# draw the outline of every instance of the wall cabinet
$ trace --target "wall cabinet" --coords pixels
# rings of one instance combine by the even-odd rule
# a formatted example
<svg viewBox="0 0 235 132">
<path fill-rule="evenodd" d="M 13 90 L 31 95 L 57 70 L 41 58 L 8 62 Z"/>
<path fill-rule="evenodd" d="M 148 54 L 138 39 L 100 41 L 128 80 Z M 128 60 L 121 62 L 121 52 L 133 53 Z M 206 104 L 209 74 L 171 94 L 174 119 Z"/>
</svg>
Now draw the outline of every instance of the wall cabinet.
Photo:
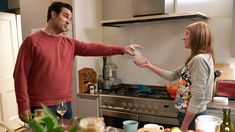
<svg viewBox="0 0 235 132">
<path fill-rule="evenodd" d="M 103 26 L 116 27 L 120 27 L 132 24 L 137 24 L 151 22 L 163 21 L 176 20 L 186 19 L 199 20 L 207 20 L 208 18 L 205 14 L 198 12 L 193 12 L 189 13 L 181 13 L 177 14 L 175 13 L 160 15 L 147 16 L 137 17 L 126 19 L 121 19 L 105 20 L 101 21 L 101 25 Z"/>
</svg>

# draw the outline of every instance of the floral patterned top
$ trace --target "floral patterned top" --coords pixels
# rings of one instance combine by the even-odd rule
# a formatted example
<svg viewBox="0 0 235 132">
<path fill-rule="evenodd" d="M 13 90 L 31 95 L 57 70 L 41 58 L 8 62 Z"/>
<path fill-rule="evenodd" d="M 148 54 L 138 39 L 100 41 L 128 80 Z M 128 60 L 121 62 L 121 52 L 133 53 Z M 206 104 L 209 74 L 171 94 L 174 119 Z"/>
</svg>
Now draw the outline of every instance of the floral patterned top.
<svg viewBox="0 0 235 132">
<path fill-rule="evenodd" d="M 188 68 L 188 66 L 184 66 L 186 67 L 183 67 L 180 73 L 180 76 L 178 82 L 178 87 L 175 100 L 175 107 L 178 109 L 186 109 L 188 106 L 189 101 L 191 97 L 190 91 L 191 89 L 192 81 L 191 83 L 191 78 Z"/>
</svg>

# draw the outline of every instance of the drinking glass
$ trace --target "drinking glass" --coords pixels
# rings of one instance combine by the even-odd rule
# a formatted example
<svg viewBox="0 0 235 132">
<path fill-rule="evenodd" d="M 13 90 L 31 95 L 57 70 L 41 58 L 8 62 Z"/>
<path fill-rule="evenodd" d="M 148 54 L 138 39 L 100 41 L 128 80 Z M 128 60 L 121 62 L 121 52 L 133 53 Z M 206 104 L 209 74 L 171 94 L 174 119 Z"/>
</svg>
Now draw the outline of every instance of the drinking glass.
<svg viewBox="0 0 235 132">
<path fill-rule="evenodd" d="M 63 121 L 63 117 L 67 110 L 67 107 L 66 102 L 62 101 L 57 107 L 57 111 L 56 109 L 57 113 L 61 115 L 61 123 L 62 127 L 66 127 Z"/>
</svg>

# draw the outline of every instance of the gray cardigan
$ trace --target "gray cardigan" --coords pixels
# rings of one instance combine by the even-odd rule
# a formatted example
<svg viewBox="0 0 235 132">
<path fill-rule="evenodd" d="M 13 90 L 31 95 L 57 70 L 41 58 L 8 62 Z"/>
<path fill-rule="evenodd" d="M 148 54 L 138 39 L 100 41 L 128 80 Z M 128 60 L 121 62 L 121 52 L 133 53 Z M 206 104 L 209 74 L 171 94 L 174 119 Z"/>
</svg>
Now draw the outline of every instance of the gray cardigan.
<svg viewBox="0 0 235 132">
<path fill-rule="evenodd" d="M 212 57 L 208 54 L 199 54 L 192 58 L 192 59 L 188 64 L 188 68 L 189 72 L 191 75 L 191 83 L 192 81 L 191 89 L 190 94 L 191 92 L 191 96 L 187 110 L 188 111 L 194 113 L 199 113 L 205 110 L 206 110 L 206 105 L 211 101 L 213 93 L 214 75 L 214 66 Z M 172 81 L 179 79 L 180 72 L 181 72 L 184 66 L 183 66 L 173 71 L 174 72 L 164 70 L 161 76 L 167 80 Z M 179 110 L 182 111 L 184 110 Z"/>
</svg>

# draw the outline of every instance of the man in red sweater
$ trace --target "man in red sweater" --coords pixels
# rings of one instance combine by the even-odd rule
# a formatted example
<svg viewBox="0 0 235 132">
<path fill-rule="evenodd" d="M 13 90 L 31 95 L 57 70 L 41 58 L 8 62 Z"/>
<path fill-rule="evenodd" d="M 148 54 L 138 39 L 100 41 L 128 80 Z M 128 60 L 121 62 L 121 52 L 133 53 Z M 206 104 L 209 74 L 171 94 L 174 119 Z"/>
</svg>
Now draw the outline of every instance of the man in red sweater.
<svg viewBox="0 0 235 132">
<path fill-rule="evenodd" d="M 71 5 L 65 3 L 59 2 L 53 2 L 48 9 L 47 21 L 48 23 L 46 27 L 40 31 L 34 33 L 26 37 L 20 49 L 15 67 L 14 74 L 15 90 L 18 106 L 19 116 L 22 121 L 25 121 L 25 117 L 29 117 L 29 114 L 37 108 L 41 108 L 41 104 L 45 104 L 53 111 L 56 113 L 56 106 L 62 102 L 60 101 L 65 101 L 67 103 L 68 109 L 64 116 L 65 118 L 70 119 L 72 116 L 71 99 L 72 101 L 72 67 L 74 58 L 76 55 L 83 56 L 98 56 L 121 55 L 125 53 L 133 56 L 133 50 L 141 46 L 134 44 L 127 46 L 115 46 L 107 45 L 100 43 L 89 43 L 80 41 L 64 36 L 64 32 L 68 30 L 68 27 L 71 22 L 72 18 L 72 9 Z"/>
</svg>

